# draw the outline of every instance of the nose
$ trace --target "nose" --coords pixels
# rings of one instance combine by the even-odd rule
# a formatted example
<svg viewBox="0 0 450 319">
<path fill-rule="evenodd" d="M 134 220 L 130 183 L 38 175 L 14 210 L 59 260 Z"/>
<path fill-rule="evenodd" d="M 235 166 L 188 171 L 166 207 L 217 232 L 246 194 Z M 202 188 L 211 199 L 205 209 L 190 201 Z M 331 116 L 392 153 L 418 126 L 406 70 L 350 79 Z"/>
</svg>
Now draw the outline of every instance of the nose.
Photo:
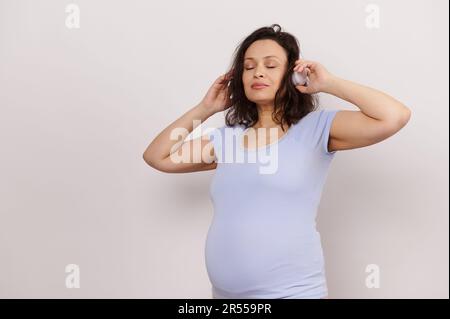
<svg viewBox="0 0 450 319">
<path fill-rule="evenodd" d="M 260 70 L 262 66 L 259 63 L 256 67 L 255 65 L 254 72 L 255 70 L 254 76 L 257 78 L 261 77 L 262 75 L 263 77 L 263 72 L 260 71 Z"/>
<path fill-rule="evenodd" d="M 257 71 L 256 73 L 255 71 L 255 77 L 258 78 L 262 76 L 263 76 L 263 74 Z"/>
</svg>

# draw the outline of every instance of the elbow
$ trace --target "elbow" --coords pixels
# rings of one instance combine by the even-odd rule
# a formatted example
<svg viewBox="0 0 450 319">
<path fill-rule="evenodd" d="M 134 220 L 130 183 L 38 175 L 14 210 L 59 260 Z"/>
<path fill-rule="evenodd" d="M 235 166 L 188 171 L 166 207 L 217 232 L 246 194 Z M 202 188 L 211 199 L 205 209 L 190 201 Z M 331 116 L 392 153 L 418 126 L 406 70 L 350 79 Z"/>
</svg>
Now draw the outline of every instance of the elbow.
<svg viewBox="0 0 450 319">
<path fill-rule="evenodd" d="M 403 107 L 401 111 L 397 112 L 391 116 L 389 120 L 384 120 L 384 124 L 386 131 L 389 136 L 394 134 L 403 128 L 409 121 L 411 117 L 411 112 L 409 108 L 405 107 Z"/>
<path fill-rule="evenodd" d="M 154 168 L 155 168 L 155 164 L 154 160 L 145 153 L 143 155 L 143 159 L 146 164 Z"/>
<path fill-rule="evenodd" d="M 409 108 L 405 107 L 404 108 L 402 115 L 400 116 L 400 120 L 399 120 L 401 127 L 405 126 L 409 121 L 411 117 L 411 110 Z"/>
<path fill-rule="evenodd" d="M 399 113 L 398 111 L 395 116 L 392 116 L 392 120 L 390 121 L 389 121 L 394 128 L 400 129 L 404 127 L 409 121 L 411 117 L 411 110 L 408 108 L 404 106 Z"/>
<path fill-rule="evenodd" d="M 143 155 L 143 159 L 146 164 L 156 170 L 162 172 L 171 172 L 167 170 L 164 164 L 163 160 L 159 160 L 149 156 L 144 153 Z"/>
</svg>

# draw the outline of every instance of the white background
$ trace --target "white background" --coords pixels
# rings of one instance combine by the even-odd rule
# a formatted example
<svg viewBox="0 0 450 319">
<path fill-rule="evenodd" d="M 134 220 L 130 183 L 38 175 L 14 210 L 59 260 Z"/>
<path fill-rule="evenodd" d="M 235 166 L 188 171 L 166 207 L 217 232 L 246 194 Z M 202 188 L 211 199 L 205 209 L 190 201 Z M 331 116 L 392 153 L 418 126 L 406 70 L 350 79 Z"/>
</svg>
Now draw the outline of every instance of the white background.
<svg viewBox="0 0 450 319">
<path fill-rule="evenodd" d="M 331 72 L 343 78 L 376 88 L 393 96 L 412 109 L 411 121 L 400 132 L 381 143 L 364 148 L 338 152 L 332 164 L 319 210 L 318 226 L 323 242 L 330 298 L 448 298 L 449 277 L 448 248 L 448 131 L 449 127 L 448 0 L 347 1 L 112 1 L 0 0 L 0 197 L 0 298 L 211 298 L 211 292 L 204 262 L 204 243 L 213 212 L 207 189 L 214 171 L 179 174 L 162 173 L 146 165 L 142 158 L 145 148 L 160 131 L 199 102 L 215 79 L 227 71 L 233 51 L 240 41 L 257 28 L 277 23 L 298 38 L 305 58 L 320 62 Z M 80 289 L 65 288 L 65 265 L 74 263 L 80 266 Z M 80 29 L 66 28 L 66 4 L 75 3 L 80 7 Z M 358 110 L 358 108 L 332 96 L 321 94 L 321 108 Z M 366 6 L 372 3 L 380 8 L 380 29 L 366 27 Z M 366 288 L 367 264 L 377 264 L 380 268 L 380 288 Z M 201 127 L 217 127 L 224 124 L 224 113 L 218 113 Z"/>
</svg>

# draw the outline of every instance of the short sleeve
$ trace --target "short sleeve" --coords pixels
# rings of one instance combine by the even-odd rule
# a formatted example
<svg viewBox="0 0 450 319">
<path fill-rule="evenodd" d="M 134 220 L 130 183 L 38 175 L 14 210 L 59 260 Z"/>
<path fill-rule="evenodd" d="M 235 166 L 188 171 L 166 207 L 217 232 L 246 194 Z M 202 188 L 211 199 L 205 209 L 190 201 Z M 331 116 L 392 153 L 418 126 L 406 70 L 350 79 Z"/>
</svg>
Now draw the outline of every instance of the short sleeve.
<svg viewBox="0 0 450 319">
<path fill-rule="evenodd" d="M 335 116 L 339 110 L 321 110 L 315 112 L 316 114 L 314 118 L 313 133 L 312 135 L 317 147 L 320 151 L 322 153 L 328 156 L 333 156 L 337 151 L 328 152 L 328 144 L 330 135 L 330 131 L 333 120 Z"/>
</svg>

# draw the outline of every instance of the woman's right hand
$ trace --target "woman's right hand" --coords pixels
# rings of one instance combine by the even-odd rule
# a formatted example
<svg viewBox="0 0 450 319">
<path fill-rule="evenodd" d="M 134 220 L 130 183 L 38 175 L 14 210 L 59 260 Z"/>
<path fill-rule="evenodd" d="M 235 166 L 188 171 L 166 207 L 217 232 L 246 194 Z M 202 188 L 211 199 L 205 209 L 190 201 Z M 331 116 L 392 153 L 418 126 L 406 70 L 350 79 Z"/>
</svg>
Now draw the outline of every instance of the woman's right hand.
<svg viewBox="0 0 450 319">
<path fill-rule="evenodd" d="M 230 96 L 229 84 L 232 79 L 232 74 L 233 70 L 230 70 L 229 72 L 217 78 L 208 91 L 204 98 L 202 99 L 201 104 L 206 108 L 213 114 L 218 112 L 223 111 L 230 107 L 232 103 Z"/>
</svg>

